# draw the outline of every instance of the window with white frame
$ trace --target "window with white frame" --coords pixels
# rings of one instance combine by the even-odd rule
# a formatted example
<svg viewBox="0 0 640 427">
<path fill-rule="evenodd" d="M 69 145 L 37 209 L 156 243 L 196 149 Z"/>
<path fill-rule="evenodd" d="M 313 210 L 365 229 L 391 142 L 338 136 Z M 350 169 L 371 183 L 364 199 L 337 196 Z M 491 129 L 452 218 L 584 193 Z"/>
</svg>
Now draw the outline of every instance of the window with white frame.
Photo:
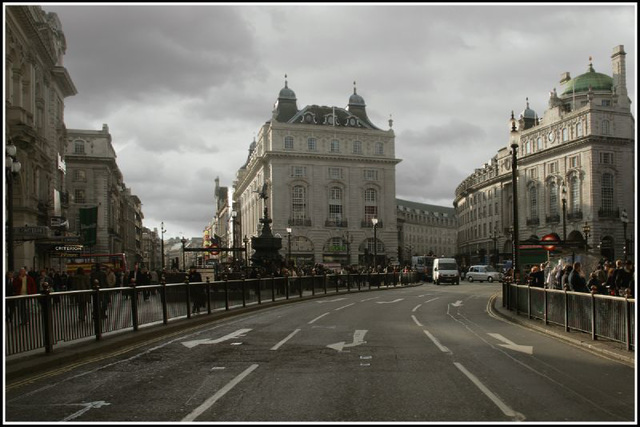
<svg viewBox="0 0 640 427">
<path fill-rule="evenodd" d="M 86 203 L 86 193 L 84 189 L 76 189 L 74 192 L 74 202 L 79 204 Z"/>
<path fill-rule="evenodd" d="M 562 141 L 564 142 L 568 141 L 569 137 L 568 127 L 567 129 L 566 127 L 562 129 Z"/>
<path fill-rule="evenodd" d="M 549 174 L 553 174 L 558 172 L 558 168 L 557 161 L 552 162 L 548 163 L 548 172 Z"/>
<path fill-rule="evenodd" d="M 537 147 L 536 146 L 537 151 L 543 150 L 543 139 L 540 137 L 538 137 L 536 141 Z"/>
<path fill-rule="evenodd" d="M 608 120 L 603 120 L 602 123 L 602 134 L 607 135 L 610 133 L 610 124 Z"/>
<path fill-rule="evenodd" d="M 293 150 L 294 146 L 294 140 L 292 136 L 286 136 L 284 139 L 284 146 L 285 150 Z"/>
<path fill-rule="evenodd" d="M 335 153 L 339 153 L 340 151 L 340 144 L 338 140 L 332 140 L 330 144 L 330 152 Z"/>
<path fill-rule="evenodd" d="M 538 213 L 537 192 L 537 187 L 532 185 L 529 189 L 529 215 L 531 219 L 535 219 L 538 218 Z"/>
<path fill-rule="evenodd" d="M 574 156 L 571 156 L 569 159 L 569 166 L 572 168 L 576 168 L 580 166 L 579 157 L 578 155 Z"/>
<path fill-rule="evenodd" d="M 362 145 L 361 141 L 354 141 L 353 144 L 353 154 L 362 154 Z"/>
<path fill-rule="evenodd" d="M 343 192 L 341 188 L 337 187 L 332 187 L 329 191 L 329 220 L 338 222 L 342 221 L 343 215 Z"/>
<path fill-rule="evenodd" d="M 610 165 L 613 164 L 613 153 L 611 152 L 600 152 L 600 156 L 599 154 L 600 160 L 600 164 L 606 164 Z"/>
<path fill-rule="evenodd" d="M 74 146 L 74 154 L 85 154 L 85 145 L 84 141 L 75 141 Z"/>
<path fill-rule="evenodd" d="M 73 172 L 73 181 L 81 182 L 85 182 L 86 180 L 86 170 L 82 169 L 75 169 Z"/>
<path fill-rule="evenodd" d="M 364 169 L 364 179 L 370 181 L 377 181 L 378 179 L 378 170 L 372 169 Z"/>
<path fill-rule="evenodd" d="M 366 189 L 364 193 L 365 205 L 365 220 L 368 224 L 372 218 L 377 218 L 378 216 L 377 195 L 377 191 L 374 189 Z"/>
<path fill-rule="evenodd" d="M 306 219 L 306 190 L 304 186 L 297 185 L 292 188 L 292 198 L 291 196 L 292 204 L 292 218 L 295 220 L 302 220 Z"/>
<path fill-rule="evenodd" d="M 308 151 L 316 151 L 317 149 L 317 142 L 316 138 L 308 138 L 307 142 L 308 144 Z"/>
<path fill-rule="evenodd" d="M 328 174 L 330 179 L 342 179 L 343 175 L 343 171 L 342 168 L 334 167 L 329 167 L 328 170 Z"/>
<path fill-rule="evenodd" d="M 614 181 L 612 173 L 603 173 L 602 178 L 601 190 L 602 206 L 603 211 L 613 211 L 614 207 Z"/>
<path fill-rule="evenodd" d="M 550 216 L 557 216 L 558 214 L 558 187 L 556 183 L 551 183 L 549 187 L 549 212 Z"/>
<path fill-rule="evenodd" d="M 383 155 L 384 153 L 384 144 L 380 142 L 379 142 L 375 144 L 375 154 L 378 155 Z"/>
<path fill-rule="evenodd" d="M 302 177 L 306 177 L 306 166 L 302 166 L 294 165 L 295 166 L 291 166 L 291 177 L 295 177 L 298 178 Z"/>
<path fill-rule="evenodd" d="M 578 122 L 576 125 L 576 137 L 582 137 L 583 135 L 583 127 L 582 122 Z"/>
</svg>

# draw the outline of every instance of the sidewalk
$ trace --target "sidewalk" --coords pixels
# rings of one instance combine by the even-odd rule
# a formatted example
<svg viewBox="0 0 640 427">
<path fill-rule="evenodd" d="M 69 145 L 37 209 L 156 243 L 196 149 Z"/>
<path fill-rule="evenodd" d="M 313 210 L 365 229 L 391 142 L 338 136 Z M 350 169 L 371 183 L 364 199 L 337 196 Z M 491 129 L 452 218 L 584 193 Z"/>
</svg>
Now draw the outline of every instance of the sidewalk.
<svg viewBox="0 0 640 427">
<path fill-rule="evenodd" d="M 493 295 L 490 301 L 489 308 L 491 314 L 517 324 L 540 332 L 595 353 L 618 361 L 634 368 L 635 364 L 636 355 L 635 351 L 628 351 L 625 344 L 601 338 L 592 341 L 590 334 L 579 331 L 566 331 L 563 326 L 554 324 L 546 324 L 542 321 L 538 319 L 529 319 L 527 315 L 521 313 L 517 315 L 514 311 L 508 310 L 503 304 L 501 293 Z"/>
</svg>

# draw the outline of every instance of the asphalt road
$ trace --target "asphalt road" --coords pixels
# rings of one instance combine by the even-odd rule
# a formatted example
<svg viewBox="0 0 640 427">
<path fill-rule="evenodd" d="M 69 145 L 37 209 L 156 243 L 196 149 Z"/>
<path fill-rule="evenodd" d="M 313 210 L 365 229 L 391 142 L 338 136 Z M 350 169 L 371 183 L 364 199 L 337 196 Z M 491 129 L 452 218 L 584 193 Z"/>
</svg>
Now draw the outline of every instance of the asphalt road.
<svg viewBox="0 0 640 427">
<path fill-rule="evenodd" d="M 635 420 L 635 368 L 604 358 L 535 331 L 499 320 L 488 312 L 489 298 L 501 289 L 499 284 L 463 282 L 460 286 L 439 286 L 431 285 L 338 295 L 269 308 L 213 322 L 139 347 L 124 348 L 112 354 L 96 356 L 72 369 L 67 367 L 5 390 L 5 421 L 136 422 L 279 422 L 338 422 L 342 421 L 423 422 L 628 422 Z"/>
</svg>

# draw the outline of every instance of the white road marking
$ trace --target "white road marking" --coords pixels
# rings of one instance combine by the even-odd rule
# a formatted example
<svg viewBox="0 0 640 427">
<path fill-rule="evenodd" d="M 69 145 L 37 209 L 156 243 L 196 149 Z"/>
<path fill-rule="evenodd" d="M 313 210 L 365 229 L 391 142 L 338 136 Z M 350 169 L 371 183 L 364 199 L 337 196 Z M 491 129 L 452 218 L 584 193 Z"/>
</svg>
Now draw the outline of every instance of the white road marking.
<svg viewBox="0 0 640 427">
<path fill-rule="evenodd" d="M 300 331 L 300 329 L 296 329 L 290 334 L 274 346 L 269 350 L 276 350 L 279 348 L 296 334 Z"/>
<path fill-rule="evenodd" d="M 327 300 L 323 300 L 315 301 L 318 303 L 322 303 L 333 302 L 340 301 L 345 299 L 347 298 L 336 298 L 338 299 Z"/>
<path fill-rule="evenodd" d="M 412 312 L 418 311 L 416 310 L 420 307 L 421 307 L 422 304 L 420 304 L 418 305 L 412 309 Z"/>
<path fill-rule="evenodd" d="M 422 330 L 442 352 L 448 353 L 452 353 L 447 347 L 442 345 L 429 331 L 425 330 Z"/>
<path fill-rule="evenodd" d="M 227 340 L 243 336 L 252 329 L 241 329 L 217 339 L 201 339 L 199 340 L 185 341 L 181 343 L 188 348 L 192 348 L 201 344 L 216 344 Z"/>
<path fill-rule="evenodd" d="M 437 297 L 432 299 L 431 299 L 427 301 L 424 302 L 427 303 L 428 303 L 436 300 L 440 298 L 441 297 Z"/>
<path fill-rule="evenodd" d="M 459 307 L 463 305 L 463 301 L 461 300 L 460 300 L 456 301 L 457 302 L 450 304 L 455 307 Z"/>
<path fill-rule="evenodd" d="M 202 404 L 184 418 L 182 420 L 183 422 L 188 421 L 193 421 L 200 415 L 212 406 L 215 402 L 221 398 L 260 365 L 256 364 L 253 364 L 212 396 L 208 399 Z"/>
<path fill-rule="evenodd" d="M 497 396 L 492 392 L 461 364 L 457 362 L 454 362 L 454 365 L 474 383 L 489 399 L 493 401 L 496 406 L 507 416 L 512 417 L 514 421 L 522 421 L 525 419 L 524 415 L 514 410 L 509 407 Z"/>
<path fill-rule="evenodd" d="M 377 299 L 381 297 L 377 296 L 375 297 L 369 298 L 361 300 L 360 302 L 365 302 L 371 300 Z"/>
<path fill-rule="evenodd" d="M 375 303 L 382 304 L 386 304 L 395 303 L 404 300 L 404 298 L 400 298 L 392 301 L 381 301 Z"/>
<path fill-rule="evenodd" d="M 423 327 L 423 326 L 417 319 L 413 314 L 412 316 L 411 316 L 414 321 L 418 326 Z"/>
<path fill-rule="evenodd" d="M 307 323 L 310 324 L 311 324 L 315 322 L 321 318 L 331 313 L 328 312 L 326 313 L 325 313 L 312 320 L 309 322 Z"/>
<path fill-rule="evenodd" d="M 525 353 L 531 355 L 533 354 L 533 347 L 531 346 L 520 345 L 516 344 L 499 334 L 493 333 L 487 333 L 491 336 L 496 339 L 505 343 L 506 344 L 498 344 L 501 346 L 513 350 Z"/>
<path fill-rule="evenodd" d="M 355 304 L 356 303 L 352 303 L 335 309 L 333 310 L 336 311 L 346 308 Z"/>
<path fill-rule="evenodd" d="M 91 409 L 96 408 L 100 408 L 100 407 L 109 405 L 111 404 L 104 401 L 95 401 L 93 402 L 79 404 L 86 407 L 74 413 L 63 419 L 63 421 L 69 421 L 74 419 L 80 416 Z"/>
<path fill-rule="evenodd" d="M 353 338 L 353 342 L 349 344 L 345 344 L 345 341 L 329 345 L 326 346 L 330 348 L 339 351 L 337 352 L 342 352 L 345 347 L 354 347 L 366 343 L 366 341 L 364 341 L 364 337 L 368 330 L 355 330 Z"/>
</svg>

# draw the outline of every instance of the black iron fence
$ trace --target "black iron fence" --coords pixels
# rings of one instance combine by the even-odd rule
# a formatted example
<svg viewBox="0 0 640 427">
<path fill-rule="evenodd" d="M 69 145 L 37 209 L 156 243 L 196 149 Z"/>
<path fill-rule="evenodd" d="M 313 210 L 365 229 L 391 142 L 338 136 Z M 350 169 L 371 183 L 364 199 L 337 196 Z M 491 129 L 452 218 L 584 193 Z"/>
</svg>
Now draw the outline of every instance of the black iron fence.
<svg viewBox="0 0 640 427">
<path fill-rule="evenodd" d="M 555 324 L 563 326 L 566 331 L 577 330 L 590 334 L 592 340 L 603 338 L 622 343 L 626 345 L 627 350 L 634 351 L 635 347 L 635 299 L 631 298 L 551 289 L 521 285 L 517 285 L 507 282 L 503 282 L 503 306 L 529 318 L 542 320 L 546 324 Z"/>
<path fill-rule="evenodd" d="M 297 298 L 308 298 L 320 294 L 364 291 L 412 284 L 418 282 L 416 272 L 403 273 L 398 272 L 382 274 L 356 274 L 291 277 L 272 277 L 204 282 L 161 283 L 157 285 L 110 288 L 100 288 L 96 286 L 93 290 L 51 292 L 47 289 L 41 294 L 5 297 L 5 355 L 11 355 L 41 349 L 50 354 L 58 344 L 94 337 L 98 341 L 105 334 L 126 330 L 137 331 L 141 325 L 166 324 L 172 320 L 210 314 L 215 312 Z"/>
</svg>

